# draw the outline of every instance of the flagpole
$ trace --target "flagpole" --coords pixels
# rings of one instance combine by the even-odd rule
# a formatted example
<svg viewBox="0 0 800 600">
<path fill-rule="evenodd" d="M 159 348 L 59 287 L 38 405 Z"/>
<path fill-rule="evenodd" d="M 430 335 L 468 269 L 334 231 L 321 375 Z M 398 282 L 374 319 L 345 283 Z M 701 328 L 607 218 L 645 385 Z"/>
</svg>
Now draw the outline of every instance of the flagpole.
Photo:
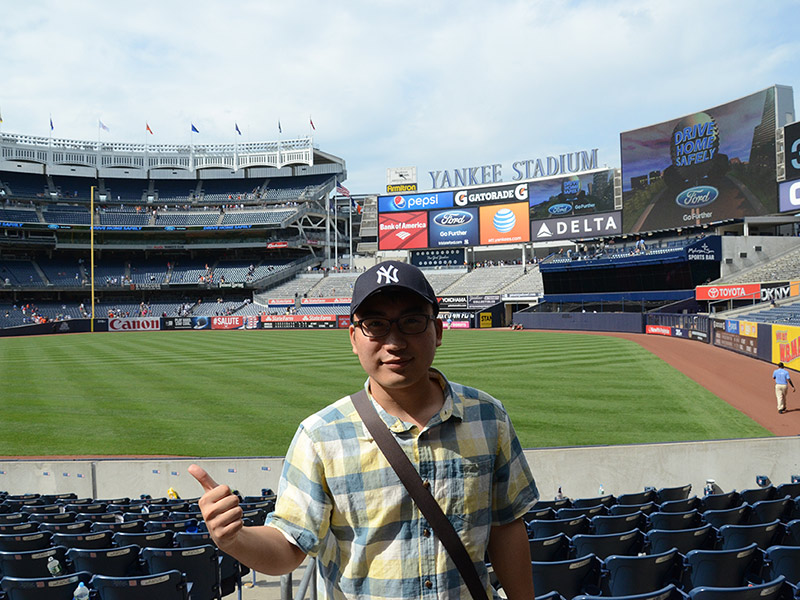
<svg viewBox="0 0 800 600">
<path fill-rule="evenodd" d="M 331 198 L 326 195 L 326 255 L 326 259 L 325 263 L 327 268 L 330 264 L 330 202 Z"/>
<path fill-rule="evenodd" d="M 95 186 L 91 186 L 90 193 L 90 270 L 91 292 L 91 309 L 90 332 L 94 333 L 95 305 L 95 289 L 94 256 L 94 204 Z"/>
<path fill-rule="evenodd" d="M 335 268 L 338 272 L 339 263 L 338 252 L 338 218 L 337 214 L 338 202 L 338 197 L 335 197 L 334 202 L 334 223 L 333 221 L 334 229 L 334 253 L 335 258 L 334 262 Z"/>
<path fill-rule="evenodd" d="M 352 272 L 353 268 L 354 257 L 353 252 L 353 205 L 354 201 L 351 197 L 350 202 L 349 227 L 349 252 L 350 256 L 349 263 L 349 271 Z"/>
</svg>

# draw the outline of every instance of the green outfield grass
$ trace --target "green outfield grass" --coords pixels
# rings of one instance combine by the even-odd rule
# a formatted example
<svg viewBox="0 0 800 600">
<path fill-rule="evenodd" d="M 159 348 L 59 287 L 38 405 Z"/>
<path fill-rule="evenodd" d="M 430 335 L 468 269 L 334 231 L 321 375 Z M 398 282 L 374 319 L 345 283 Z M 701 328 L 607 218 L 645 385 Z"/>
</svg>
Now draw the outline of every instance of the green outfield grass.
<svg viewBox="0 0 800 600">
<path fill-rule="evenodd" d="M 350 348 L 346 331 L 235 331 L 108 333 L 0 339 L 0 455 L 155 454 L 198 456 L 283 456 L 299 421 L 313 412 L 359 387 L 366 378 Z M 435 364 L 452 380 L 484 389 L 501 400 L 510 413 L 524 448 L 771 436 L 768 431 L 633 342 L 618 338 L 578 334 L 472 330 L 446 331 Z"/>
</svg>

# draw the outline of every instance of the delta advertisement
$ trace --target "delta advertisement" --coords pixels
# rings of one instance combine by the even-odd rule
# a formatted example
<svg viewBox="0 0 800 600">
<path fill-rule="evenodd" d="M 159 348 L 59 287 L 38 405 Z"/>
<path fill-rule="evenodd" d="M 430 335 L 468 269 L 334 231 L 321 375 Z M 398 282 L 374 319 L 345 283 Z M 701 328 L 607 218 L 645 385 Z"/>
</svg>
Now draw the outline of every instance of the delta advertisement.
<svg viewBox="0 0 800 600">
<path fill-rule="evenodd" d="M 696 225 L 736 218 L 774 213 L 777 209 L 776 160 L 776 117 L 777 107 L 776 90 L 774 86 L 735 101 L 651 126 L 622 133 L 620 137 L 621 149 L 624 232 L 636 232 Z"/>
</svg>

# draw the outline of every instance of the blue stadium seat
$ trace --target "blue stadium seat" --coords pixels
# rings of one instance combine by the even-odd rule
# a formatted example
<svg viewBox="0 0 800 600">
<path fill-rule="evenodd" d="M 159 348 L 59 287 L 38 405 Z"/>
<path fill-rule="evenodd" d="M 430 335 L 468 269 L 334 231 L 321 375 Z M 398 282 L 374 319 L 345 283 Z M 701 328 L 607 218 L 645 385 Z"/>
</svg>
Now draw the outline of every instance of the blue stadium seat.
<svg viewBox="0 0 800 600">
<path fill-rule="evenodd" d="M 615 515 L 631 514 L 637 512 L 641 512 L 646 515 L 651 513 L 657 511 L 658 507 L 654 502 L 651 501 L 643 504 L 619 504 L 609 507 L 609 515 Z"/>
<path fill-rule="evenodd" d="M 670 584 L 680 585 L 681 579 L 683 557 L 675 548 L 666 552 L 658 554 L 637 556 L 620 556 L 616 555 L 608 556 L 604 561 L 602 590 L 604 596 L 622 596 L 640 594 L 658 591 Z"/>
<path fill-rule="evenodd" d="M 721 548 L 725 550 L 738 548 L 742 548 L 754 542 L 761 550 L 765 550 L 775 542 L 779 542 L 784 532 L 784 528 L 778 519 L 768 523 L 751 525 L 724 525 L 719 530 L 719 534 L 721 541 Z"/>
<path fill-rule="evenodd" d="M 113 577 L 101 575 L 94 575 L 91 580 L 91 587 L 97 591 L 99 600 L 188 600 L 186 580 L 179 570 L 171 570 L 166 572 L 136 577 Z"/>
<path fill-rule="evenodd" d="M 666 501 L 662 502 L 659 508 L 659 512 L 664 512 L 681 513 L 693 510 L 699 510 L 701 507 L 701 501 L 695 496 L 684 499 Z"/>
<path fill-rule="evenodd" d="M 780 576 L 784 576 L 789 584 L 793 586 L 797 589 L 800 585 L 800 546 L 772 546 L 766 550 L 764 561 L 764 572 L 767 579 L 774 579 Z"/>
<path fill-rule="evenodd" d="M 684 577 L 684 589 L 691 589 L 702 586 L 723 587 L 735 587 L 746 585 L 750 579 L 757 579 L 763 563 L 762 554 L 755 543 L 746 547 L 729 550 L 693 550 L 686 554 Z"/>
<path fill-rule="evenodd" d="M 695 509 L 685 512 L 654 512 L 647 516 L 651 529 L 668 530 L 682 530 L 695 528 L 701 525 L 700 520 L 700 516 L 697 510 Z"/>
<path fill-rule="evenodd" d="M 67 572 L 68 566 L 65 560 L 66 556 L 66 548 L 59 546 L 44 549 L 22 552 L 0 552 L 0 575 L 5 576 L 28 578 L 42 578 L 51 576 L 47 566 L 48 561 L 52 558 L 60 563 L 63 569 Z"/>
<path fill-rule="evenodd" d="M 601 596 L 581 595 L 577 596 L 572 600 L 685 600 L 687 596 L 680 591 L 675 585 L 671 584 L 657 591 L 633 595 L 617 596 Z"/>
<path fill-rule="evenodd" d="M 758 501 L 752 504 L 751 523 L 767 523 L 776 520 L 783 522 L 787 522 L 791 514 L 794 503 L 790 496 L 771 500 L 766 500 Z"/>
<path fill-rule="evenodd" d="M 88 585 L 92 576 L 91 572 L 81 571 L 76 573 L 53 577 L 24 578 L 7 576 L 0 579 L 0 587 L 5 592 L 7 600 L 72 600 L 74 591 L 81 582 Z"/>
<path fill-rule="evenodd" d="M 674 487 L 666 487 L 658 489 L 656 493 L 657 501 L 658 504 L 669 501 L 686 499 L 691 491 L 692 487 L 691 484 Z"/>
<path fill-rule="evenodd" d="M 574 598 L 577 594 L 588 593 L 592 594 L 600 592 L 601 561 L 595 555 L 591 555 L 565 561 L 543 562 L 531 562 L 534 587 L 537 594 L 545 594 L 556 591 L 566 598 Z"/>
<path fill-rule="evenodd" d="M 63 546 L 67 548 L 94 549 L 109 548 L 113 545 L 112 535 L 113 537 L 113 532 L 109 530 L 104 531 L 85 533 L 57 533 L 53 534 L 53 544 Z"/>
<path fill-rule="evenodd" d="M 573 519 L 533 520 L 528 523 L 529 538 L 542 538 L 551 537 L 559 533 L 563 533 L 570 537 L 582 533 L 588 533 L 589 529 L 589 521 L 584 515 Z"/>
<path fill-rule="evenodd" d="M 156 532 L 133 533 L 127 532 L 114 532 L 113 537 L 114 542 L 117 546 L 136 545 L 143 547 L 149 547 L 168 548 L 173 546 L 174 531 L 170 530 L 164 530 Z"/>
<path fill-rule="evenodd" d="M 576 557 L 594 555 L 603 560 L 610 555 L 622 555 L 629 556 L 638 554 L 642 550 L 644 543 L 644 537 L 641 531 L 636 529 L 625 532 L 601 535 L 583 534 L 574 535 L 571 540 Z"/>
<path fill-rule="evenodd" d="M 638 511 L 632 514 L 616 515 L 600 515 L 593 517 L 590 521 L 590 528 L 592 533 L 597 535 L 616 533 L 620 533 L 636 529 L 643 531 L 647 530 L 647 517 L 642 513 Z"/>
<path fill-rule="evenodd" d="M 0 534 L 0 552 L 21 552 L 44 549 L 50 547 L 52 534 L 48 532 L 37 531 L 32 533 L 26 533 L 21 535 L 9 534 Z"/>
<path fill-rule="evenodd" d="M 793 600 L 793 591 L 782 576 L 774 580 L 761 584 L 752 584 L 741 587 L 710 587 L 702 586 L 691 590 L 689 594 L 690 600 Z"/>
<path fill-rule="evenodd" d="M 570 545 L 570 541 L 568 537 L 562 533 L 546 538 L 529 539 L 529 544 L 532 561 L 541 562 L 563 561 L 569 559 Z"/>
<path fill-rule="evenodd" d="M 77 571 L 87 571 L 91 573 L 116 577 L 136 576 L 144 574 L 140 560 L 140 547 L 135 545 L 101 549 L 88 549 L 72 548 L 67 551 L 67 557 L 72 563 Z"/>
<path fill-rule="evenodd" d="M 677 548 L 680 553 L 685 555 L 692 550 L 703 549 L 714 549 L 717 539 L 717 531 L 708 524 L 697 528 L 684 530 L 662 530 L 652 529 L 646 533 L 646 546 L 651 554 L 662 553 L 672 548 Z"/>
<path fill-rule="evenodd" d="M 652 502 L 656 499 L 656 494 L 654 490 L 647 490 L 640 492 L 630 493 L 619 495 L 617 498 L 617 504 L 622 505 L 638 505 L 645 504 Z"/>
<path fill-rule="evenodd" d="M 173 569 L 178 570 L 185 575 L 187 582 L 191 583 L 189 598 L 193 600 L 212 600 L 220 597 L 220 568 L 218 559 L 219 555 L 217 548 L 211 544 L 192 547 L 167 549 L 168 548 L 144 548 L 141 553 L 141 557 L 150 572 L 155 573 Z"/>
<path fill-rule="evenodd" d="M 724 525 L 737 525 L 747 523 L 749 519 L 751 508 L 747 503 L 733 508 L 714 510 L 707 510 L 701 514 L 701 519 L 705 522 L 710 524 L 718 529 Z"/>
<path fill-rule="evenodd" d="M 718 494 L 712 494 L 704 496 L 701 500 L 702 507 L 700 512 L 704 512 L 708 510 L 726 510 L 742 505 L 742 500 L 738 493 L 735 490 L 730 492 Z"/>
</svg>

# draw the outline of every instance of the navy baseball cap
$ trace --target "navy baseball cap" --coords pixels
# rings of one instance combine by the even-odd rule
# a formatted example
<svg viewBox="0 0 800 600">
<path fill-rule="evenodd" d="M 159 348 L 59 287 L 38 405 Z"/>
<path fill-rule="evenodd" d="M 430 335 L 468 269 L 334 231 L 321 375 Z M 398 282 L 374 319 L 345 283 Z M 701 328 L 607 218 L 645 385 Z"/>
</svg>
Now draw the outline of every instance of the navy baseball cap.
<svg viewBox="0 0 800 600">
<path fill-rule="evenodd" d="M 420 269 L 407 263 L 396 261 L 385 261 L 372 267 L 357 278 L 353 287 L 350 311 L 351 320 L 363 302 L 373 295 L 384 291 L 405 290 L 415 293 L 433 306 L 433 315 L 438 315 L 439 307 L 437 299 L 432 287 Z"/>
</svg>

